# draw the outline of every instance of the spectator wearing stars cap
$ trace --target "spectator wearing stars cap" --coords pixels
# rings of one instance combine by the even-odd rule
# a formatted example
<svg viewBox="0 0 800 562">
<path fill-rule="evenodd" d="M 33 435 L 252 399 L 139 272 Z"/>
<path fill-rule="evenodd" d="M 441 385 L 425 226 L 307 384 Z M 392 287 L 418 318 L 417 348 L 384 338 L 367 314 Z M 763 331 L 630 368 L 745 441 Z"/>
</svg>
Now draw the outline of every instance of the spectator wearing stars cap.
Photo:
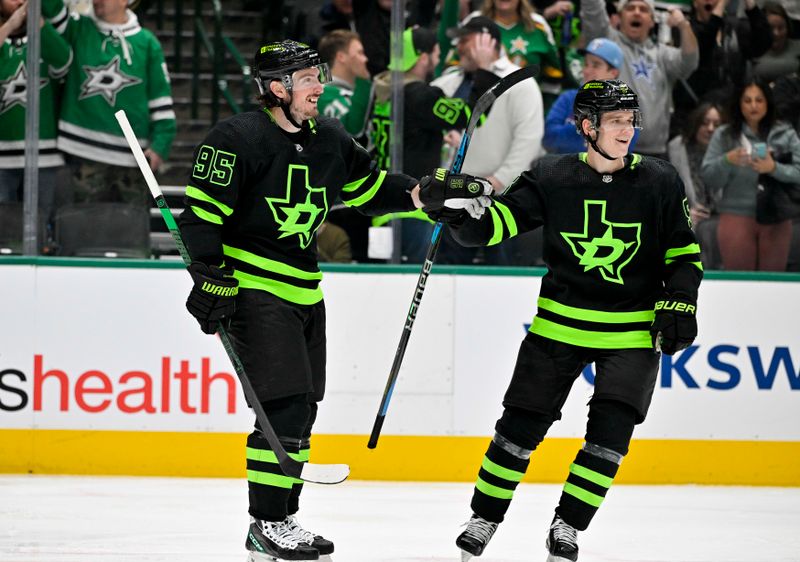
<svg viewBox="0 0 800 562">
<path fill-rule="evenodd" d="M 666 25 L 678 29 L 680 36 L 680 48 L 654 42 L 650 35 L 655 25 L 655 10 L 653 0 L 621 0 L 618 7 L 620 25 L 618 30 L 611 26 L 606 10 L 605 0 L 582 0 L 580 15 L 583 26 L 583 35 L 590 41 L 599 37 L 610 39 L 619 45 L 624 56 L 619 78 L 629 85 L 639 95 L 639 103 L 646 118 L 637 142 L 637 152 L 666 159 L 673 85 L 679 80 L 688 78 L 697 67 L 699 62 L 698 44 L 689 22 L 678 8 L 670 10 Z"/>
</svg>

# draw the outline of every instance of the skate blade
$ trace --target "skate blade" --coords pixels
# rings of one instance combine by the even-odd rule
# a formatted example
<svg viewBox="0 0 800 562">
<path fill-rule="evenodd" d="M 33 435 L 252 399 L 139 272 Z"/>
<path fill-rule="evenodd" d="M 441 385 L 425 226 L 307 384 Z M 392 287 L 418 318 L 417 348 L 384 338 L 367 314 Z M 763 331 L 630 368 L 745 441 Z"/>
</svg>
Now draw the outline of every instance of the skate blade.
<svg viewBox="0 0 800 562">
<path fill-rule="evenodd" d="M 249 552 L 248 555 L 247 562 L 288 562 L 284 560 L 286 559 L 277 558 L 273 556 L 265 554 L 253 552 Z M 322 555 L 318 558 L 318 562 L 333 562 L 333 561 L 330 555 Z"/>
</svg>

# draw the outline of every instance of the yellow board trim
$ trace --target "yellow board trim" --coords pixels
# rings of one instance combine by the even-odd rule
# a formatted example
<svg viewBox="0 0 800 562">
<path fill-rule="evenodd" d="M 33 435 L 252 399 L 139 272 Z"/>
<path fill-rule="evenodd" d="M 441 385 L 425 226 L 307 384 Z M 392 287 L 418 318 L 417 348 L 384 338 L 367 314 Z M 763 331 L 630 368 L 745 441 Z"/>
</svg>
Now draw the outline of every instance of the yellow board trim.
<svg viewBox="0 0 800 562">
<path fill-rule="evenodd" d="M 245 477 L 246 434 L 161 432 L 3 429 L 0 433 L 0 473 L 216 477 Z M 634 440 L 615 480 L 615 484 L 690 484 L 800 486 L 800 442 L 748 441 L 651 440 Z M 489 442 L 490 437 L 410 436 L 383 435 L 378 449 L 368 450 L 366 435 L 316 435 L 312 438 L 311 459 L 318 463 L 348 463 L 351 467 L 351 478 L 362 480 L 474 482 Z M 548 438 L 537 449 L 523 483 L 564 483 L 582 439 Z"/>
</svg>

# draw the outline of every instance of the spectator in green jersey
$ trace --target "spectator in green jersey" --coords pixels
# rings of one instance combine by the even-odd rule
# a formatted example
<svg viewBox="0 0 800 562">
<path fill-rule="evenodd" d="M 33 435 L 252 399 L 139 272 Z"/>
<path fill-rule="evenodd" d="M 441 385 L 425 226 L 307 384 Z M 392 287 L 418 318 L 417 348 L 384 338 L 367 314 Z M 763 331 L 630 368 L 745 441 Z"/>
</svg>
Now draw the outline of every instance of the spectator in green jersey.
<svg viewBox="0 0 800 562">
<path fill-rule="evenodd" d="M 58 130 L 58 148 L 67 154 L 73 182 L 74 198 L 76 203 L 123 202 L 146 210 L 150 205 L 150 197 L 129 147 L 113 114 L 119 110 L 125 110 L 152 169 L 157 171 L 168 155 L 177 129 L 168 73 L 162 49 L 154 34 L 140 26 L 137 16 L 127 7 L 131 0 L 93 0 L 94 14 L 90 16 L 68 16 L 62 0 L 43 0 L 43 13 L 73 48 L 75 60 L 66 78 Z"/>
<path fill-rule="evenodd" d="M 25 161 L 24 155 L 25 145 L 27 102 L 27 71 L 26 67 L 27 51 L 26 22 L 27 0 L 0 0 L 0 203 L 21 201 Z M 63 163 L 63 158 L 56 148 L 56 122 L 55 81 L 65 75 L 72 59 L 72 52 L 69 46 L 49 23 L 42 22 L 40 32 L 43 64 L 40 69 L 40 117 L 38 166 L 39 170 L 38 196 L 40 220 L 48 223 L 53 208 L 57 170 Z"/>
<path fill-rule="evenodd" d="M 351 31 L 339 29 L 329 33 L 320 40 L 319 51 L 321 59 L 330 66 L 332 81 L 326 84 L 324 91 L 318 102 L 319 111 L 324 115 L 338 119 L 352 136 L 357 139 L 364 135 L 372 87 L 363 45 L 358 34 Z"/>
</svg>

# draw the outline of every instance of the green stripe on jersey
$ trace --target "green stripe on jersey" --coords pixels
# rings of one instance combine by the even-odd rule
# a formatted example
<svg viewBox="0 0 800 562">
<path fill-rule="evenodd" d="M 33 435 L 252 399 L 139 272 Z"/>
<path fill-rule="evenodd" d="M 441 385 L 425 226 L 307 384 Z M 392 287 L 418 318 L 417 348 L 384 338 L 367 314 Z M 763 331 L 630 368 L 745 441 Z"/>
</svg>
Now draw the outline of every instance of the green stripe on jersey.
<svg viewBox="0 0 800 562">
<path fill-rule="evenodd" d="M 649 331 L 641 330 L 618 332 L 606 332 L 583 330 L 562 325 L 536 316 L 529 330 L 531 332 L 547 338 L 582 347 L 601 349 L 624 349 L 637 348 L 644 349 L 653 347 Z"/>
<path fill-rule="evenodd" d="M 187 197 L 206 202 L 211 204 L 218 208 L 225 216 L 229 216 L 233 213 L 233 209 L 209 196 L 199 189 L 191 185 L 187 185 L 185 193 Z"/>
<path fill-rule="evenodd" d="M 309 289 L 295 286 L 288 283 L 264 277 L 249 274 L 236 270 L 233 276 L 238 280 L 240 289 L 246 289 L 263 290 L 292 303 L 303 305 L 312 305 L 321 301 L 323 297 L 322 291 L 318 286 L 313 289 Z"/>
<path fill-rule="evenodd" d="M 620 312 L 598 311 L 589 309 L 585 309 L 561 304 L 556 301 L 542 297 L 538 298 L 538 308 L 552 312 L 571 319 L 602 323 L 609 323 L 616 324 L 638 322 L 652 322 L 654 318 L 654 310 Z"/>
</svg>

